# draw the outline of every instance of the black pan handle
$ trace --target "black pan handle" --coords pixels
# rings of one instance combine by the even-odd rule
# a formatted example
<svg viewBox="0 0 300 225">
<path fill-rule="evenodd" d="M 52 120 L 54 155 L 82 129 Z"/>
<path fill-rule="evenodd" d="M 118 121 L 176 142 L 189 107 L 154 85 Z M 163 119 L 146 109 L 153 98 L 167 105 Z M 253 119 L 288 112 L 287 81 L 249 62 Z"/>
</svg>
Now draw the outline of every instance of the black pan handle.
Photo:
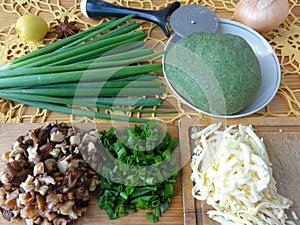
<svg viewBox="0 0 300 225">
<path fill-rule="evenodd" d="M 102 0 L 83 0 L 81 3 L 81 9 L 84 15 L 87 17 L 95 19 L 100 19 L 106 17 L 123 17 L 134 13 L 136 19 L 137 18 L 147 20 L 156 23 L 163 31 L 168 38 L 170 35 L 170 31 L 166 23 L 168 18 L 176 9 L 180 7 L 180 2 L 175 1 L 166 7 L 162 9 L 158 10 L 145 10 L 139 9 L 120 6 L 109 3 Z"/>
</svg>

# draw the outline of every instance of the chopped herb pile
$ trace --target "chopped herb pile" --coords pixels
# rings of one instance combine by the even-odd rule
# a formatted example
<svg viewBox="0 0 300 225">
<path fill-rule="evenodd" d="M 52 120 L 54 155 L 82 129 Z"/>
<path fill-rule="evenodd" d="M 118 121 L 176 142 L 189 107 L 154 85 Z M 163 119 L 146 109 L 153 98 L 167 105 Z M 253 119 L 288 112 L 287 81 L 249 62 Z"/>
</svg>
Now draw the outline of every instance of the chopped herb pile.
<svg viewBox="0 0 300 225">
<path fill-rule="evenodd" d="M 153 123 L 147 123 L 140 126 L 136 125 L 131 128 L 125 127 L 119 134 L 115 128 L 111 128 L 110 130 L 101 132 L 101 141 L 106 150 L 102 152 L 102 159 L 97 169 L 100 174 L 102 175 L 99 182 L 100 186 L 100 190 L 97 195 L 97 200 L 99 207 L 107 212 L 109 219 L 116 219 L 136 211 L 137 209 L 148 210 L 153 210 L 146 213 L 146 219 L 157 222 L 159 217 L 169 206 L 172 197 L 176 194 L 173 185 L 176 181 L 176 177 L 178 169 L 176 163 L 176 157 L 173 151 L 176 147 L 178 143 L 177 139 L 170 136 Z"/>
</svg>

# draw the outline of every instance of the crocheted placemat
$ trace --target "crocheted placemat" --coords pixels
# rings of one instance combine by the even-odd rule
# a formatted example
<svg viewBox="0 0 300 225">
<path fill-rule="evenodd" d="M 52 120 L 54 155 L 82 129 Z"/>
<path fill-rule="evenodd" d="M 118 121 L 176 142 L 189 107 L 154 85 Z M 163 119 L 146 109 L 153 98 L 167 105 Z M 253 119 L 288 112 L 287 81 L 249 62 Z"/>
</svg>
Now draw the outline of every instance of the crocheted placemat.
<svg viewBox="0 0 300 225">
<path fill-rule="evenodd" d="M 274 49 L 279 59 L 281 65 L 282 75 L 280 87 L 275 97 L 270 104 L 257 113 L 251 116 L 300 116 L 300 5 L 298 0 L 290 0 L 290 9 L 288 18 L 279 28 L 263 35 Z M 53 27 L 57 24 L 57 20 L 61 20 L 67 15 L 70 21 L 76 21 L 77 25 L 83 30 L 95 25 L 100 21 L 94 21 L 83 16 L 80 10 L 80 0 L 69 0 L 65 1 L 55 0 L 37 0 L 33 1 L 29 0 L 18 0 L 14 1 L 2 0 L 0 4 L 1 11 L 7 18 L 11 17 L 15 18 L 29 12 L 35 14 L 41 15 L 48 23 L 51 30 L 43 41 L 34 43 L 21 40 L 16 33 L 14 24 L 6 27 L 0 27 L 0 53 L 1 57 L 0 64 L 3 64 L 56 40 L 54 34 Z M 62 122 L 87 121 L 102 122 L 102 120 L 83 118 L 77 118 L 72 115 L 66 115 L 32 107 L 3 99 L 0 98 L 0 122 L 41 122 L 58 120 Z M 158 108 L 176 108 L 179 113 L 166 115 L 133 113 L 127 114 L 133 117 L 158 118 L 167 123 L 172 123 L 183 116 L 196 116 L 205 117 L 205 116 L 190 109 L 174 96 L 169 89 L 167 93 L 163 96 L 164 104 Z M 205 0 L 199 1 L 185 0 L 181 0 L 181 5 L 190 4 L 200 4 L 211 8 L 220 18 L 233 19 L 233 13 L 237 0 Z M 146 45 L 157 50 L 163 49 L 167 39 L 161 31 L 155 24 L 143 21 L 138 21 L 142 23 L 142 27 L 148 34 Z M 157 10 L 166 6 L 173 1 L 167 0 L 122 0 L 106 0 L 115 4 L 126 6 Z M 107 110 L 106 113 L 116 113 Z"/>
</svg>

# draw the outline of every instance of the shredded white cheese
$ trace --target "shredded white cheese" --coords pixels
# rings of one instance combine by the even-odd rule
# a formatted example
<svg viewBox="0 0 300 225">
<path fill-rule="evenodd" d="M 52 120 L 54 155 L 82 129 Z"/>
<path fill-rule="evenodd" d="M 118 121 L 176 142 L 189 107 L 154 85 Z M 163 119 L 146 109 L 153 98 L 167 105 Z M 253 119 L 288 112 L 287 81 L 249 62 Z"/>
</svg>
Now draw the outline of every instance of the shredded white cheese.
<svg viewBox="0 0 300 225">
<path fill-rule="evenodd" d="M 290 220 L 287 220 L 286 223 L 288 225 L 298 225 L 296 223 Z"/>
<path fill-rule="evenodd" d="M 258 225 L 283 225 L 287 220 L 287 216 L 284 210 L 289 208 L 293 204 L 290 200 L 278 194 L 276 187 L 276 182 L 272 175 L 272 169 L 265 146 L 262 139 L 258 137 L 251 126 L 237 125 L 226 127 L 224 131 L 220 130 L 221 124 L 217 123 L 209 126 L 205 129 L 191 136 L 196 142 L 191 164 L 192 172 L 191 178 L 195 185 L 192 190 L 193 195 L 197 200 L 205 201 L 209 205 L 213 206 L 214 210 L 208 211 L 208 216 L 221 224 Z"/>
<path fill-rule="evenodd" d="M 294 220 L 299 220 L 299 219 L 295 211 L 292 211 L 291 214 Z"/>
</svg>

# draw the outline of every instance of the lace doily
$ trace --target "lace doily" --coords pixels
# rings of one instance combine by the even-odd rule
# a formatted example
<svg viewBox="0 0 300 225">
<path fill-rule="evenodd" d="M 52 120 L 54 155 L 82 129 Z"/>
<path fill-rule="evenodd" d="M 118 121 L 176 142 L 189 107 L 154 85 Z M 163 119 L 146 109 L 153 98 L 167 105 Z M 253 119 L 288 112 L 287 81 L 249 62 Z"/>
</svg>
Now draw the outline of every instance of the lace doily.
<svg viewBox="0 0 300 225">
<path fill-rule="evenodd" d="M 289 0 L 290 6 L 289 16 L 285 22 L 277 29 L 263 35 L 269 42 L 276 52 L 281 64 L 282 75 L 281 84 L 278 92 L 270 104 L 253 116 L 300 116 L 300 4 L 298 0 Z M 0 4 L 1 10 L 1 14 L 5 14 L 6 18 L 15 18 L 29 12 L 33 14 L 39 14 L 48 22 L 50 29 L 57 24 L 57 19 L 62 19 L 67 15 L 70 21 L 76 21 L 78 26 L 83 30 L 100 22 L 85 18 L 80 11 L 80 0 L 70 0 L 66 1 L 58 0 L 18 0 L 14 1 L 2 0 Z M 59 120 L 63 122 L 72 122 L 76 120 L 91 120 L 87 118 L 76 118 L 72 115 L 64 115 L 46 110 L 36 108 L 14 102 L 8 101 L 0 98 L 0 122 L 42 122 Z M 1 57 L 0 63 L 1 65 L 49 43 L 55 41 L 54 34 L 54 30 L 50 31 L 43 41 L 35 43 L 22 41 L 16 33 L 14 25 L 4 27 L 0 27 L 0 51 Z M 144 115 L 140 114 L 128 114 L 134 117 L 158 118 L 167 123 L 171 123 L 183 116 L 195 116 L 205 117 L 205 116 L 190 109 L 182 103 L 168 90 L 167 94 L 163 96 L 164 104 L 158 108 L 177 108 L 178 114 L 161 115 L 149 114 Z M 221 18 L 233 19 L 233 13 L 237 0 L 204 0 L 200 1 L 192 0 L 180 0 L 182 5 L 189 4 L 201 4 L 210 8 Z M 159 50 L 163 49 L 167 39 L 161 31 L 155 24 L 143 21 L 141 26 L 148 34 L 146 45 L 155 49 Z M 115 4 L 126 6 L 157 10 L 166 6 L 173 1 L 169 0 L 106 0 Z M 95 122 L 103 122 L 100 120 L 92 120 Z"/>
</svg>

